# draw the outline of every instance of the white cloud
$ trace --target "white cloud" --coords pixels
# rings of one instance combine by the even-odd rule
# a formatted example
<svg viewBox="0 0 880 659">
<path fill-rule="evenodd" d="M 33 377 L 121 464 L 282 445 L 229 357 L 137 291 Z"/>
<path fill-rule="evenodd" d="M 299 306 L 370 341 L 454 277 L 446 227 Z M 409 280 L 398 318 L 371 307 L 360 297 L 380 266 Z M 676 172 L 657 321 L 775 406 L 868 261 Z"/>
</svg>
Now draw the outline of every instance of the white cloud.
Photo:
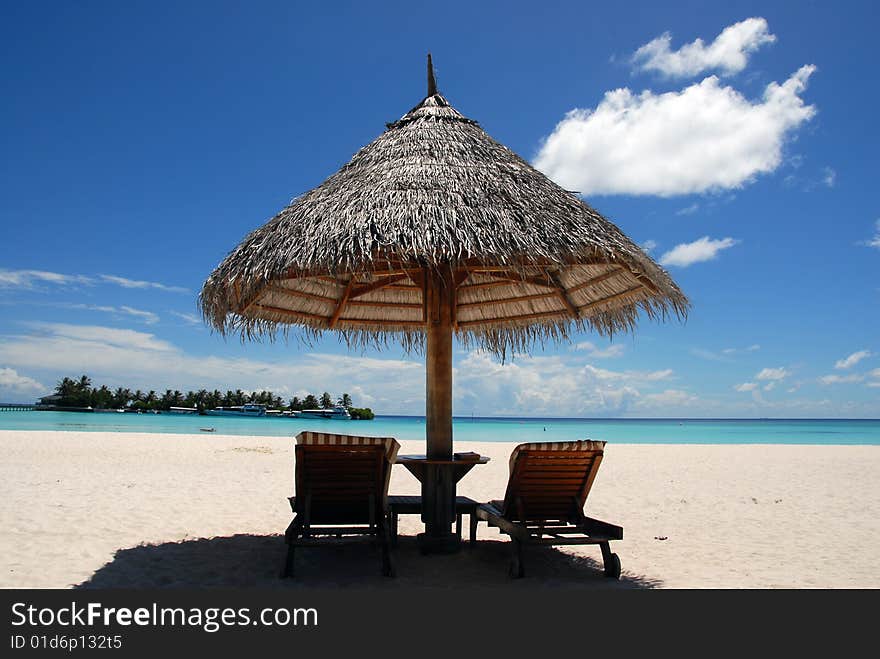
<svg viewBox="0 0 880 659">
<path fill-rule="evenodd" d="M 645 241 L 641 244 L 642 250 L 648 253 L 655 249 L 659 244 L 655 241 L 650 239 Z"/>
<path fill-rule="evenodd" d="M 789 188 L 797 186 L 804 192 L 812 192 L 821 187 L 832 188 L 836 187 L 837 177 L 837 173 L 835 169 L 829 166 L 825 166 L 818 172 L 789 173 L 783 179 L 783 185 Z M 794 170 L 798 170 L 803 162 L 802 156 L 795 162 L 796 156 L 791 156 L 786 159 L 786 165 L 790 165 Z"/>
<path fill-rule="evenodd" d="M 690 351 L 693 355 L 703 359 L 711 361 L 729 362 L 734 361 L 725 355 L 720 355 L 712 351 L 702 348 L 691 348 Z"/>
<path fill-rule="evenodd" d="M 170 286 L 155 282 L 134 280 L 114 275 L 100 275 L 96 278 L 91 276 L 78 274 L 73 275 L 37 270 L 16 270 L 0 269 L 0 288 L 32 290 L 38 283 L 64 286 L 77 284 L 92 285 L 99 283 L 111 283 L 127 288 L 136 288 L 140 289 L 151 288 L 171 292 L 188 293 L 188 289 L 176 286 Z"/>
<path fill-rule="evenodd" d="M 740 242 L 732 238 L 714 239 L 705 236 L 693 242 L 680 244 L 663 254 L 660 259 L 660 263 L 665 266 L 673 266 L 686 267 L 696 263 L 703 262 L 715 259 L 720 251 L 730 248 Z"/>
<path fill-rule="evenodd" d="M 175 286 L 169 286 L 161 283 L 138 280 L 134 280 L 119 276 L 103 274 L 99 276 L 101 280 L 119 285 L 125 288 L 140 289 L 146 289 L 150 288 L 155 289 L 172 292 L 187 293 L 190 291 L 186 288 Z"/>
<path fill-rule="evenodd" d="M 33 288 L 38 283 L 45 283 L 58 285 L 87 284 L 94 283 L 91 278 L 81 275 L 70 275 L 38 270 L 14 270 L 0 269 L 0 288 L 9 289 L 16 288 L 28 290 Z"/>
<path fill-rule="evenodd" d="M 743 348 L 726 348 L 722 350 L 722 353 L 727 354 L 734 354 L 744 352 L 754 352 L 760 350 L 761 346 L 758 344 L 753 344 Z"/>
<path fill-rule="evenodd" d="M 739 392 L 744 392 L 753 391 L 758 388 L 758 384 L 753 382 L 747 382 L 737 385 L 735 385 L 734 389 Z"/>
<path fill-rule="evenodd" d="M 202 322 L 198 315 L 193 313 L 180 312 L 176 311 L 170 311 L 169 313 L 183 320 L 188 324 L 193 325 L 201 325 Z"/>
<path fill-rule="evenodd" d="M 370 358 L 313 353 L 301 353 L 285 360 L 264 361 L 253 359 L 189 354 L 150 333 L 96 326 L 82 326 L 54 323 L 31 323 L 32 332 L 28 336 L 0 336 L 0 362 L 22 371 L 46 373 L 54 379 L 67 375 L 88 373 L 96 384 L 148 389 L 242 388 L 248 391 L 264 389 L 280 392 L 302 390 L 327 390 L 336 395 L 344 391 L 354 394 L 359 389 L 370 392 L 377 407 L 384 413 L 424 413 L 424 365 L 418 361 Z M 364 399 L 356 398 L 355 404 L 367 404 Z"/>
<path fill-rule="evenodd" d="M 97 326 L 56 323 L 37 322 L 27 324 L 37 331 L 28 337 L 15 337 L 22 341 L 17 345 L 23 350 L 46 344 L 46 340 L 59 341 L 65 346 L 69 342 L 68 349 L 73 349 L 78 344 L 90 344 L 79 347 L 101 346 L 154 353 L 166 353 L 176 351 L 171 344 L 156 337 L 152 334 L 129 329 L 121 329 Z M 61 359 L 64 355 L 54 354 L 46 354 L 44 360 L 51 365 L 53 359 Z M 77 355 L 68 355 L 67 358 L 82 361 Z"/>
<path fill-rule="evenodd" d="M 56 306 L 67 309 L 71 309 L 95 311 L 111 313 L 119 313 L 119 309 L 113 306 L 103 305 L 98 305 L 78 303 L 60 303 L 53 306 Z"/>
<path fill-rule="evenodd" d="M 658 393 L 647 394 L 643 396 L 635 403 L 634 407 L 638 409 L 667 409 L 671 407 L 686 407 L 694 404 L 699 401 L 699 397 L 686 391 L 673 389 L 668 389 Z"/>
<path fill-rule="evenodd" d="M 863 375 L 853 374 L 843 376 L 835 374 L 829 374 L 831 375 L 826 375 L 819 378 L 819 383 L 826 385 L 861 382 L 865 379 Z"/>
<path fill-rule="evenodd" d="M 612 344 L 605 348 L 599 348 L 590 342 L 581 342 L 574 345 L 572 349 L 579 351 L 587 352 L 589 356 L 596 358 L 614 358 L 623 356 L 625 349 L 623 344 Z"/>
<path fill-rule="evenodd" d="M 679 215 L 689 215 L 693 214 L 699 210 L 700 205 L 696 202 L 688 206 L 680 209 L 674 214 Z"/>
<path fill-rule="evenodd" d="M 632 57 L 632 62 L 638 69 L 658 72 L 669 77 L 691 77 L 709 70 L 718 70 L 727 75 L 740 72 L 746 67 L 749 55 L 765 44 L 773 43 L 777 38 L 769 32 L 767 21 L 760 17 L 753 17 L 726 27 L 708 46 L 699 38 L 675 51 L 671 49 L 672 37 L 668 32 L 640 47 Z"/>
<path fill-rule="evenodd" d="M 693 348 L 689 351 L 694 355 L 701 358 L 712 361 L 728 362 L 729 363 L 735 361 L 731 358 L 737 354 L 754 352 L 760 349 L 760 345 L 756 344 L 743 348 L 725 348 L 720 351 L 720 354 L 703 348 Z"/>
<path fill-rule="evenodd" d="M 119 307 L 104 305 L 78 304 L 61 304 L 62 308 L 87 310 L 130 316 L 136 318 L 147 324 L 156 324 L 160 319 L 158 315 L 152 312 L 141 310 L 124 305 Z"/>
<path fill-rule="evenodd" d="M 367 404 L 385 414 L 424 414 L 424 364 L 421 360 L 385 359 L 311 352 L 288 353 L 286 359 L 266 360 L 190 354 L 148 332 L 54 323 L 31 324 L 27 335 L 0 337 L 0 363 L 31 375 L 42 375 L 54 379 L 73 374 L 88 373 L 97 384 L 159 390 L 239 387 L 246 390 L 266 389 L 287 395 L 300 395 L 310 389 L 328 390 L 336 396 L 345 390 L 356 397 L 356 404 Z M 472 352 L 457 360 L 454 372 L 455 413 L 467 415 L 473 412 L 500 415 L 566 416 L 621 415 L 636 409 L 635 404 L 645 397 L 639 411 L 653 405 L 658 415 L 675 415 L 675 395 L 667 394 L 668 406 L 662 407 L 662 398 L 648 397 L 657 392 L 655 388 L 673 378 L 672 369 L 648 371 L 600 369 L 573 359 L 571 354 L 547 356 L 525 356 L 502 364 L 486 353 Z M 688 401 L 680 397 L 681 406 Z"/>
<path fill-rule="evenodd" d="M 755 377 L 759 380 L 781 380 L 791 374 L 783 367 L 778 368 L 763 368 Z"/>
<path fill-rule="evenodd" d="M 32 378 L 20 375 L 17 371 L 11 368 L 0 368 L 0 391 L 6 390 L 15 394 L 25 394 L 35 392 L 40 392 L 46 390 L 46 386 Z"/>
<path fill-rule="evenodd" d="M 658 401 L 652 398 L 638 405 L 650 392 L 651 387 L 672 377 L 672 369 L 653 371 L 614 371 L 575 363 L 570 356 L 522 356 L 511 362 L 501 364 L 492 356 L 480 351 L 475 351 L 466 356 L 455 370 L 456 405 L 460 413 L 483 410 L 490 404 L 493 414 L 526 414 L 533 416 L 619 415 L 654 404 L 659 415 L 671 415 L 674 410 L 669 406 L 660 410 Z"/>
<path fill-rule="evenodd" d="M 875 223 L 874 235 L 870 240 L 863 242 L 867 246 L 872 247 L 880 249 L 880 218 Z"/>
<path fill-rule="evenodd" d="M 835 369 L 848 369 L 855 365 L 872 354 L 869 350 L 860 350 L 843 359 L 837 361 L 835 364 Z"/>
<path fill-rule="evenodd" d="M 141 310 L 124 305 L 122 305 L 119 310 L 129 315 L 137 317 L 147 324 L 156 324 L 159 320 L 159 316 L 152 312 Z"/>
<path fill-rule="evenodd" d="M 49 393 L 39 382 L 53 382 L 65 376 L 90 375 L 96 384 L 146 389 L 241 388 L 248 391 L 264 389 L 288 396 L 326 390 L 335 396 L 348 391 L 359 405 L 368 405 L 381 414 L 424 414 L 424 367 L 422 360 L 365 357 L 286 349 L 280 346 L 275 356 L 265 359 L 217 356 L 190 353 L 147 332 L 52 323 L 31 324 L 25 336 L 0 336 L 0 365 L 34 381 L 32 394 Z M 475 414 L 530 416 L 693 416 L 696 409 L 699 415 L 765 417 L 764 407 L 778 415 L 824 417 L 842 413 L 877 418 L 876 399 L 850 409 L 829 400 L 814 401 L 790 399 L 778 402 L 753 399 L 760 385 L 752 383 L 751 396 L 730 400 L 697 397 L 684 387 L 673 389 L 670 383 L 676 375 L 669 368 L 650 371 L 600 369 L 577 361 L 572 353 L 520 357 L 503 365 L 486 353 L 457 354 L 454 376 L 455 413 L 464 416 Z"/>
<path fill-rule="evenodd" d="M 763 390 L 766 391 L 770 391 L 774 389 L 777 383 L 776 381 L 772 381 L 763 386 Z"/>
<path fill-rule="evenodd" d="M 657 94 L 647 90 L 638 95 L 626 88 L 609 91 L 594 110 L 574 109 L 567 114 L 543 143 L 535 160 L 535 166 L 565 188 L 585 194 L 623 194 L 668 196 L 740 188 L 758 175 L 773 172 L 782 163 L 782 148 L 787 136 L 817 113 L 814 106 L 805 105 L 800 96 L 816 67 L 809 65 L 802 67 L 782 84 L 769 83 L 760 99 L 752 102 L 732 87 L 722 85 L 714 75 L 679 91 Z"/>
<path fill-rule="evenodd" d="M 602 349 L 597 349 L 591 352 L 590 356 L 597 358 L 614 358 L 622 356 L 626 350 L 622 344 L 614 344 Z"/>
<path fill-rule="evenodd" d="M 610 381 L 647 382 L 652 382 L 669 379 L 673 374 L 673 369 L 665 369 L 657 371 L 648 372 L 640 371 L 614 371 L 598 368 L 588 364 L 583 367 L 583 370 L 598 380 L 605 381 Z"/>
<path fill-rule="evenodd" d="M 822 180 L 825 185 L 830 188 L 835 186 L 837 174 L 835 170 L 830 167 L 825 167 L 823 171 L 823 176 Z"/>
</svg>

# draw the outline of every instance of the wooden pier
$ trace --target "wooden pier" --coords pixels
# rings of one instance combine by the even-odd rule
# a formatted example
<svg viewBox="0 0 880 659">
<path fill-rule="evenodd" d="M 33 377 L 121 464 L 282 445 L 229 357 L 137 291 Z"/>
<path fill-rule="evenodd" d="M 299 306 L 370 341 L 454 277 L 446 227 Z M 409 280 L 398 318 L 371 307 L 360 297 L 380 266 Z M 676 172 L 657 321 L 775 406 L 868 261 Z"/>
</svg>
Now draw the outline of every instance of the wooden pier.
<svg viewBox="0 0 880 659">
<path fill-rule="evenodd" d="M 33 404 L 24 404 L 4 403 L 0 403 L 0 411 L 33 411 L 37 406 Z"/>
</svg>

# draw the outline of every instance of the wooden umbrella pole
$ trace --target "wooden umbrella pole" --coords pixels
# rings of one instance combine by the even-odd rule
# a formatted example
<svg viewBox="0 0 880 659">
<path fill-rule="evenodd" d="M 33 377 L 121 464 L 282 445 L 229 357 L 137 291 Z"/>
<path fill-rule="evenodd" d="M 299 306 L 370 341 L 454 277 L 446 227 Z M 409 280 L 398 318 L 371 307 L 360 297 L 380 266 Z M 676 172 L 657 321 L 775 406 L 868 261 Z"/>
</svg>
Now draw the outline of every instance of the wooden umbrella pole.
<svg viewBox="0 0 880 659">
<path fill-rule="evenodd" d="M 427 332 L 426 361 L 426 420 L 427 460 L 420 478 L 422 482 L 422 518 L 426 531 L 418 536 L 420 548 L 424 553 L 444 553 L 456 551 L 460 547 L 459 538 L 451 531 L 455 518 L 455 496 L 456 474 L 452 461 L 453 451 L 452 412 L 452 350 L 454 283 L 451 271 L 425 272 L 425 295 Z"/>
<path fill-rule="evenodd" d="M 426 373 L 426 415 L 427 455 L 429 459 L 439 459 L 448 460 L 452 458 L 453 439 L 452 426 L 452 357 L 453 309 L 454 289 L 451 273 L 429 273 L 425 274 L 427 279 L 426 294 L 427 318 Z"/>
</svg>

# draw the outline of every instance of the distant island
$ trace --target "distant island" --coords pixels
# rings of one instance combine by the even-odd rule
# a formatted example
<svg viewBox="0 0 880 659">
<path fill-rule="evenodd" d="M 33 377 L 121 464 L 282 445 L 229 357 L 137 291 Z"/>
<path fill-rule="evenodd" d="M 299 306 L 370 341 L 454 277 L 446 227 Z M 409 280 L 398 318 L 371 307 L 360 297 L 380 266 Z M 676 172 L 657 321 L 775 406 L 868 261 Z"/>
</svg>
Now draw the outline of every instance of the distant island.
<svg viewBox="0 0 880 659">
<path fill-rule="evenodd" d="M 346 392 L 336 399 L 327 391 L 318 396 L 310 393 L 301 399 L 295 396 L 285 403 L 283 398 L 268 391 L 254 391 L 249 394 L 239 389 L 225 392 L 204 390 L 183 392 L 169 389 L 159 395 L 154 389 L 147 392 L 120 387 L 112 390 L 105 385 L 93 388 L 90 376 L 82 375 L 78 380 L 66 377 L 59 381 L 53 394 L 41 398 L 36 406 L 37 410 L 78 411 L 116 410 L 135 412 L 170 412 L 178 410 L 186 410 L 201 414 L 222 408 L 226 409 L 248 405 L 260 405 L 271 411 L 282 413 L 300 412 L 306 410 L 331 410 L 335 407 L 345 407 L 353 420 L 372 420 L 375 416 L 371 408 L 354 408 L 351 396 Z"/>
</svg>

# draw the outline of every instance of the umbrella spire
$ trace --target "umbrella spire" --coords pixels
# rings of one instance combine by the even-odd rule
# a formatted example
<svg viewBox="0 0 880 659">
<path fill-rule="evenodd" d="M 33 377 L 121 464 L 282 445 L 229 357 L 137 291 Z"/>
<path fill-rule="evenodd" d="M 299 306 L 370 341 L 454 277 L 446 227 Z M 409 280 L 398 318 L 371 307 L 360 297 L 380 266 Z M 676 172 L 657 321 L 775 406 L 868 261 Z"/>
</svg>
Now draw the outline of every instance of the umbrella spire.
<svg viewBox="0 0 880 659">
<path fill-rule="evenodd" d="M 427 96 L 429 97 L 437 94 L 437 89 L 432 60 L 432 57 L 429 51 L 427 58 Z"/>
</svg>

